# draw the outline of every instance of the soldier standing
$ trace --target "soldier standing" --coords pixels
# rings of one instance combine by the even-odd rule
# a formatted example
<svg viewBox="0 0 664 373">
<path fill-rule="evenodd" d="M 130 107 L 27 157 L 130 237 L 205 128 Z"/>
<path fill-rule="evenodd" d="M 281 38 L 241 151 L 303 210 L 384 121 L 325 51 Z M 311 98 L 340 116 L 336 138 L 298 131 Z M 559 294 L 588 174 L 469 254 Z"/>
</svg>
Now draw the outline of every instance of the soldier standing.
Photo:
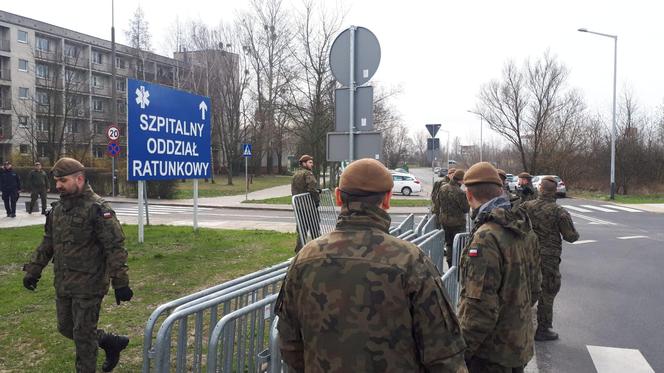
<svg viewBox="0 0 664 373">
<path fill-rule="evenodd" d="M 123 246 L 124 234 L 111 206 L 94 192 L 85 179 L 84 166 L 75 159 L 65 157 L 57 161 L 52 170 L 61 199 L 52 204 L 52 208 L 47 214 L 43 240 L 32 256 L 31 262 L 23 266 L 25 273 L 23 284 L 28 290 L 34 291 L 43 269 L 52 258 L 54 265 L 54 286 L 56 290 L 56 308 L 59 333 L 74 341 L 76 349 L 76 372 L 95 372 L 98 346 L 105 350 L 106 358 L 102 367 L 103 372 L 111 372 L 119 361 L 120 353 L 128 345 L 129 339 L 125 336 L 117 336 L 97 328 L 102 299 L 109 289 L 109 277 L 114 289 L 116 302 L 129 301 L 133 296 L 127 272 L 127 252 Z"/>
<path fill-rule="evenodd" d="M 342 208 L 336 228 L 333 232 L 308 243 L 295 257 L 288 271 L 275 307 L 279 320 L 280 347 L 283 359 L 294 371 L 377 372 L 467 372 L 463 359 L 464 345 L 456 316 L 444 290 L 440 274 L 427 256 L 415 245 L 389 235 L 390 217 L 386 211 L 389 207 L 393 183 L 391 173 L 379 162 L 372 159 L 362 159 L 351 163 L 341 175 L 339 187 L 335 190 L 336 202 Z"/>
<path fill-rule="evenodd" d="M 7 217 L 16 218 L 16 206 L 21 188 L 21 181 L 19 175 L 14 171 L 10 161 L 4 161 L 4 169 L 2 173 L 0 173 L 0 188 L 7 215 Z"/>
<path fill-rule="evenodd" d="M 44 216 L 46 213 L 46 194 L 49 190 L 48 186 L 49 184 L 48 176 L 46 172 L 42 170 L 42 166 L 40 162 L 35 162 L 35 169 L 30 172 L 29 177 L 29 183 L 31 190 L 31 201 L 29 207 L 29 213 L 30 215 L 33 211 L 34 206 L 38 198 L 42 199 L 41 200 L 41 212 Z"/>
<path fill-rule="evenodd" d="M 532 183 L 532 176 L 527 172 L 523 172 L 518 175 L 518 183 L 517 194 L 520 198 L 522 203 L 531 200 L 537 199 L 537 191 L 534 187 Z"/>
<path fill-rule="evenodd" d="M 533 355 L 533 327 L 531 318 L 532 292 L 528 261 L 530 260 L 528 234 L 531 229 L 526 215 L 513 211 L 509 201 L 503 196 L 502 183 L 495 168 L 489 162 L 481 162 L 474 165 L 465 173 L 464 182 L 467 188 L 466 195 L 470 206 L 478 212 L 474 224 L 471 240 L 463 251 L 460 268 L 461 284 L 461 296 L 459 308 L 459 317 L 464 339 L 468 346 L 464 357 L 471 373 L 501 372 L 522 372 Z"/>
<path fill-rule="evenodd" d="M 318 182 L 312 171 L 313 167 L 313 157 L 306 155 L 302 155 L 299 160 L 300 167 L 293 175 L 291 187 L 291 192 L 292 196 L 303 193 L 309 193 L 315 206 L 315 214 L 306 210 L 306 206 L 300 208 L 301 212 L 295 215 L 301 217 L 309 217 L 313 220 L 310 222 L 311 226 L 306 226 L 309 224 L 301 224 L 304 222 L 295 222 L 298 226 L 297 231 L 297 240 L 295 250 L 296 254 L 302 247 L 300 229 L 305 236 L 309 234 L 314 238 L 320 236 L 320 217 L 317 209 L 320 203 L 320 194 L 321 190 Z"/>
<path fill-rule="evenodd" d="M 437 218 L 439 223 L 443 228 L 445 235 L 445 254 L 448 268 L 452 266 L 453 252 L 453 241 L 456 234 L 466 231 L 466 219 L 465 214 L 469 213 L 469 205 L 464 192 L 460 189 L 464 176 L 464 170 L 456 170 L 450 181 L 439 190 L 438 197 L 439 212 Z"/>
<path fill-rule="evenodd" d="M 432 187 L 431 197 L 432 203 L 431 213 L 436 216 L 440 213 L 440 208 L 438 198 L 438 193 L 441 187 L 446 184 L 450 181 L 452 176 L 456 170 L 454 167 L 448 170 L 447 175 L 440 179 L 435 182 Z M 440 223 L 436 220 L 436 228 L 439 229 L 441 228 Z"/>
<path fill-rule="evenodd" d="M 555 197 L 557 182 L 552 176 L 545 176 L 539 186 L 540 194 L 537 200 L 527 202 L 523 204 L 532 221 L 534 230 L 538 236 L 541 248 L 542 291 L 537 308 L 538 327 L 535 336 L 535 340 L 540 341 L 556 340 L 559 335 L 552 330 L 553 308 L 554 299 L 561 287 L 561 275 L 559 269 L 561 259 L 562 239 L 569 242 L 575 242 L 580 237 L 574 226 L 570 214 L 561 206 L 556 203 Z"/>
</svg>

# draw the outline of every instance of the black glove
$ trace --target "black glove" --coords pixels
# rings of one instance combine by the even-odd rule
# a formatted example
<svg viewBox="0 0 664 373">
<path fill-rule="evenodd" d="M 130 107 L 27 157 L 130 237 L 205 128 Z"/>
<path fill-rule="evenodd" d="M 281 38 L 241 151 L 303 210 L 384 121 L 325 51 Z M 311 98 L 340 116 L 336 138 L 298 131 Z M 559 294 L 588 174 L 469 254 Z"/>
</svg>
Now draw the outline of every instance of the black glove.
<svg viewBox="0 0 664 373">
<path fill-rule="evenodd" d="M 28 273 L 26 273 L 23 279 L 23 286 L 27 289 L 31 291 L 33 291 L 36 289 L 39 278 L 35 277 L 32 275 Z"/>
<path fill-rule="evenodd" d="M 129 286 L 125 286 L 125 287 L 118 288 L 114 290 L 117 305 L 119 305 L 121 301 L 130 301 L 133 296 L 133 292 Z"/>
</svg>

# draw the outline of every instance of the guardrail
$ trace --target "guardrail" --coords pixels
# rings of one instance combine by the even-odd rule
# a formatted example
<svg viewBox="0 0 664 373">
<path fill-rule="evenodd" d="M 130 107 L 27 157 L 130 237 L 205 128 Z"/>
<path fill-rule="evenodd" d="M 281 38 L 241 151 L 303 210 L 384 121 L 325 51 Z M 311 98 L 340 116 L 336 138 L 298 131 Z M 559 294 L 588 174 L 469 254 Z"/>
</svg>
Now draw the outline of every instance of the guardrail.
<svg viewBox="0 0 664 373">
<path fill-rule="evenodd" d="M 295 195 L 292 198 L 292 204 L 296 222 L 297 230 L 300 241 L 303 247 L 308 242 L 330 232 L 336 228 L 337 214 L 333 197 L 329 189 L 323 189 L 320 194 L 320 203 L 317 207 L 309 192 Z"/>
</svg>

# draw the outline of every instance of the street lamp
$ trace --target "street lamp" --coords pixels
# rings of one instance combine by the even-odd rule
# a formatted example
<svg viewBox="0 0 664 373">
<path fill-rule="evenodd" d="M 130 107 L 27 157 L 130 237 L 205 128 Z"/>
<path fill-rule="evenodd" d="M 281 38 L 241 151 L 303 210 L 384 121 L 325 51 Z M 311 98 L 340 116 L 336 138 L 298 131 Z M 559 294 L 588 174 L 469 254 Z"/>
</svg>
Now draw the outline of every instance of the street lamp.
<svg viewBox="0 0 664 373">
<path fill-rule="evenodd" d="M 613 95 L 612 118 L 611 143 L 611 157 L 610 186 L 610 199 L 615 200 L 615 191 L 616 187 L 615 178 L 615 151 L 616 129 L 616 87 L 617 65 L 617 42 L 618 36 L 614 35 L 590 31 L 585 28 L 579 28 L 578 31 L 597 35 L 614 39 L 614 63 L 613 86 Z"/>
<path fill-rule="evenodd" d="M 483 160 L 483 117 L 478 113 L 471 110 L 467 110 L 467 112 L 477 115 L 480 117 L 480 162 L 484 161 Z"/>
</svg>

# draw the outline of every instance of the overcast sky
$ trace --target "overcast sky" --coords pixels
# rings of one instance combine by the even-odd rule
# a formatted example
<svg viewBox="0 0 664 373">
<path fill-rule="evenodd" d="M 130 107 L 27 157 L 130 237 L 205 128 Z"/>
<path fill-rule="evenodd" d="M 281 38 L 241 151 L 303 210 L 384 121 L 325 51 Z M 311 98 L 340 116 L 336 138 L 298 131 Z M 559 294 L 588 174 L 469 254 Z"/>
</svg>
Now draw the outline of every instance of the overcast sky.
<svg viewBox="0 0 664 373">
<path fill-rule="evenodd" d="M 366 27 L 373 31 L 381 45 L 382 55 L 381 64 L 373 80 L 379 85 L 389 87 L 400 86 L 403 92 L 393 102 L 413 132 L 423 129 L 426 123 L 440 123 L 465 143 L 479 140 L 479 119 L 466 111 L 475 107 L 480 86 L 492 79 L 499 77 L 506 60 L 512 59 L 520 64 L 528 57 L 540 57 L 547 49 L 571 70 L 569 84 L 581 90 L 591 110 L 610 118 L 612 93 L 613 55 L 613 39 L 577 32 L 581 26 L 599 32 L 618 35 L 618 93 L 627 87 L 633 91 L 643 109 L 651 111 L 664 102 L 664 21 L 664 2 L 660 1 L 508 0 L 492 1 L 346 0 L 341 3 L 348 13 L 343 28 L 353 25 Z M 26 1 L 3 1 L 0 9 L 110 40 L 111 0 L 70 0 L 66 1 L 36 0 Z M 231 21 L 238 10 L 247 9 L 247 0 L 140 0 L 141 5 L 149 21 L 153 47 L 163 54 L 167 34 L 176 17 L 183 21 L 193 19 L 216 25 L 220 20 Z M 138 2 L 134 0 L 115 0 L 116 36 L 120 42 L 124 42 L 124 32 Z M 490 137 L 489 130 L 485 128 L 485 141 Z M 107 9 L 107 15 L 103 16 L 102 9 Z M 445 142 L 445 134 L 438 135 Z"/>
</svg>

